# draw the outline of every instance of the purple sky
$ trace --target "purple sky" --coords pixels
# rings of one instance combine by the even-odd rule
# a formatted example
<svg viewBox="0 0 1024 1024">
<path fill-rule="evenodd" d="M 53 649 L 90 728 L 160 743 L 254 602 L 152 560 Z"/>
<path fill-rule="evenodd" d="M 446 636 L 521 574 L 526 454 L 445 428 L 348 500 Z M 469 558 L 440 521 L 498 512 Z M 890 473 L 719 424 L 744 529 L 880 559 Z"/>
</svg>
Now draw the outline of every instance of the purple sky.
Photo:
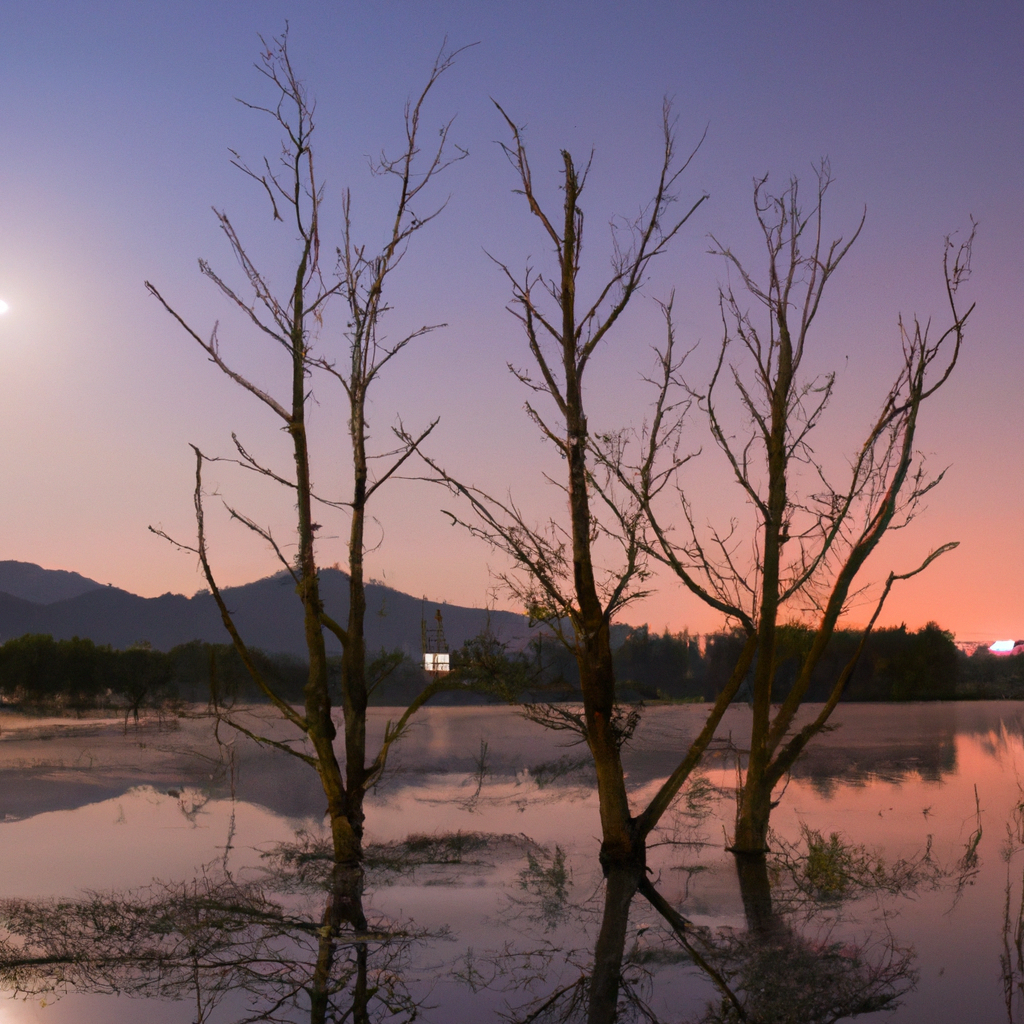
<svg viewBox="0 0 1024 1024">
<path fill-rule="evenodd" d="M 147 524 L 190 538 L 191 443 L 227 455 L 232 430 L 267 458 L 286 454 L 276 423 L 218 372 L 142 288 L 147 278 L 204 332 L 219 318 L 226 348 L 246 371 L 272 386 L 281 369 L 276 353 L 251 337 L 195 269 L 200 256 L 230 276 L 236 269 L 209 207 L 227 210 L 263 266 L 285 267 L 291 236 L 273 225 L 255 188 L 229 165 L 229 146 L 253 160 L 279 147 L 271 125 L 233 100 L 269 98 L 253 67 L 260 41 L 290 25 L 290 54 L 317 100 L 319 173 L 327 185 L 328 242 L 337 223 L 339 189 L 352 186 L 357 232 L 378 239 L 391 192 L 368 174 L 366 157 L 400 141 L 402 104 L 421 84 L 445 35 L 454 46 L 478 42 L 440 83 L 427 115 L 432 126 L 456 114 L 453 138 L 472 153 L 440 183 L 450 207 L 411 250 L 394 293 L 394 326 L 449 323 L 393 364 L 370 409 L 381 442 L 399 414 L 413 428 L 442 415 L 432 451 L 463 478 L 512 495 L 539 516 L 559 503 L 540 473 L 555 466 L 522 412 L 525 396 L 504 365 L 527 360 L 502 277 L 484 250 L 516 267 L 549 257 L 495 141 L 505 137 L 490 96 L 526 127 L 536 181 L 555 205 L 560 148 L 596 156 L 585 199 L 589 268 L 607 267 L 609 216 L 632 213 L 650 194 L 657 168 L 661 97 L 674 99 L 681 148 L 708 136 L 681 185 L 682 200 L 711 195 L 649 282 L 615 339 L 600 354 L 591 381 L 592 426 L 611 427 L 643 421 L 651 345 L 660 341 L 655 302 L 675 288 L 680 339 L 701 343 L 690 365 L 701 382 L 719 338 L 716 287 L 726 269 L 707 253 L 709 233 L 756 257 L 750 181 L 768 171 L 779 185 L 828 155 L 835 176 L 828 216 L 834 234 L 849 234 L 866 205 L 867 225 L 829 294 L 818 330 L 815 368 L 838 370 L 838 395 L 820 447 L 832 461 L 854 449 L 897 364 L 897 313 L 943 316 L 942 237 L 980 221 L 970 298 L 979 303 L 956 377 L 925 413 L 919 443 L 935 468 L 951 467 L 924 516 L 877 554 L 870 578 L 911 568 L 933 547 L 953 538 L 962 546 L 892 597 L 887 622 L 937 620 L 965 639 L 1017 635 L 1024 629 L 1022 270 L 1024 263 L 1024 6 L 1010 2 L 549 3 L 34 2 L 6 8 L 0 20 L 0 182 L 0 295 L 12 308 L 0 321 L 3 523 L 1 556 L 70 569 L 145 595 L 199 589 L 195 561 L 149 534 Z M 485 602 L 500 557 L 446 525 L 441 496 L 423 484 L 392 487 L 377 510 L 384 542 L 369 558 L 370 574 L 408 592 L 470 605 Z M 271 554 L 211 508 L 212 550 L 223 583 L 244 583 L 276 569 Z M 325 489 L 344 478 L 343 417 L 328 381 L 316 383 L 317 474 Z M 625 614 L 628 621 L 705 630 L 720 622 L 663 579 L 655 596 Z M 698 513 L 718 521 L 746 509 L 723 479 L 717 453 L 706 447 L 689 480 Z M 208 483 L 285 537 L 288 500 L 223 469 Z M 343 521 L 325 526 L 322 561 L 343 560 Z"/>
</svg>

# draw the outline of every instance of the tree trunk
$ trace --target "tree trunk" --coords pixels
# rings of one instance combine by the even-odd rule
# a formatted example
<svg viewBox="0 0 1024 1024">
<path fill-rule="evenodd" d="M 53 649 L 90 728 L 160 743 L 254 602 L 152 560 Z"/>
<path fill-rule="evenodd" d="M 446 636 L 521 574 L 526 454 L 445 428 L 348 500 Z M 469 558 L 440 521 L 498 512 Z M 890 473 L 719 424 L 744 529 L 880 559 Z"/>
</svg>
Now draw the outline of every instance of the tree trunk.
<svg viewBox="0 0 1024 1024">
<path fill-rule="evenodd" d="M 617 1018 L 617 1010 L 630 906 L 645 871 L 642 857 L 639 863 L 627 866 L 617 866 L 606 872 L 605 904 L 601 927 L 595 949 L 594 965 L 589 987 L 588 1024 L 613 1024 Z"/>
<path fill-rule="evenodd" d="M 339 1018 L 332 1010 L 331 998 L 334 993 L 333 973 L 342 925 L 348 925 L 355 930 L 365 932 L 366 920 L 362 905 L 362 871 L 358 868 L 354 871 L 336 863 L 332 875 L 331 887 L 318 939 L 317 960 L 309 990 L 311 1024 L 323 1024 Z M 369 995 L 367 983 L 368 949 L 364 941 L 355 946 L 356 970 L 351 996 L 351 1019 L 357 1024 L 367 1024 Z"/>
<path fill-rule="evenodd" d="M 778 931 L 779 923 L 773 908 L 766 856 L 762 853 L 758 854 L 750 854 L 735 852 L 735 861 L 738 880 L 748 928 L 751 933 L 758 936 L 769 936 Z"/>
<path fill-rule="evenodd" d="M 587 742 L 593 758 L 597 777 L 602 836 L 600 859 L 606 873 L 614 866 L 629 866 L 645 854 L 642 839 L 638 843 L 630 811 L 620 753 L 620 740 L 613 723 L 615 685 L 607 625 L 601 624 L 595 637 L 578 638 L 577 643 L 583 648 L 579 663 L 587 733 Z"/>
<path fill-rule="evenodd" d="M 572 541 L 573 578 L 578 614 L 574 628 L 588 742 L 596 768 L 602 829 L 601 863 L 607 873 L 611 866 L 631 865 L 638 855 L 621 762 L 620 739 L 614 727 L 615 684 L 608 619 L 598 591 L 593 562 L 591 538 L 593 519 L 590 508 L 587 457 L 588 424 L 584 410 L 581 357 L 578 343 L 575 304 L 576 261 L 580 247 L 578 198 L 580 185 L 570 155 L 564 151 L 565 177 L 564 231 L 561 264 L 562 359 L 565 378 L 565 451 L 568 471 L 567 487 Z"/>
<path fill-rule="evenodd" d="M 349 613 L 342 659 L 342 701 L 344 718 L 348 819 L 361 844 L 363 832 L 366 773 L 366 712 L 368 703 L 364 625 L 366 605 L 364 578 L 364 535 L 368 472 L 365 444 L 365 391 L 361 385 L 353 388 L 350 422 L 354 474 L 351 524 L 348 550 L 349 560 Z"/>
<path fill-rule="evenodd" d="M 767 836 L 770 821 L 771 799 L 771 790 L 761 776 L 753 777 L 748 767 L 748 774 L 744 785 L 737 793 L 736 828 L 731 852 L 748 856 L 764 855 L 768 851 Z"/>
</svg>

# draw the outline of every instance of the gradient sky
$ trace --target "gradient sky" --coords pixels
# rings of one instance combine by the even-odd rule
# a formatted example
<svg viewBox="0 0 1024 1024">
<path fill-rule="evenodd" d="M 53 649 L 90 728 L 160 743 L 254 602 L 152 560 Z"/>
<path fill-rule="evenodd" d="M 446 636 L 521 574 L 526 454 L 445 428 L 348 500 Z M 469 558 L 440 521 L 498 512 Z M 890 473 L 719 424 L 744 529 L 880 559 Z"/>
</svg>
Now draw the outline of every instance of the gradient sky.
<svg viewBox="0 0 1024 1024">
<path fill-rule="evenodd" d="M 943 319 L 942 238 L 978 220 L 968 347 L 950 385 L 927 407 L 918 439 L 932 466 L 950 468 L 924 515 L 876 554 L 869 578 L 907 569 L 947 539 L 962 546 L 892 596 L 885 620 L 915 626 L 933 618 L 966 640 L 1024 635 L 1024 364 L 1021 335 L 1024 318 L 1024 5 L 1005 2 L 564 2 L 79 2 L 5 4 L 0 25 L 0 295 L 12 308 L 0 320 L 2 529 L 0 556 L 69 569 L 147 596 L 200 588 L 195 561 L 147 532 L 149 523 L 191 537 L 192 443 L 228 455 L 232 429 L 263 457 L 288 456 L 275 422 L 212 367 L 142 287 L 148 278 L 204 333 L 220 318 L 225 348 L 245 371 L 273 386 L 281 369 L 276 353 L 248 335 L 195 267 L 200 256 L 230 276 L 236 269 L 210 208 L 228 211 L 262 266 L 285 267 L 291 237 L 273 226 L 259 194 L 229 163 L 229 147 L 256 161 L 280 145 L 269 123 L 233 100 L 270 98 L 253 66 L 260 42 L 290 24 L 290 53 L 317 102 L 319 175 L 327 184 L 327 241 L 337 224 L 340 188 L 352 186 L 357 233 L 377 240 L 392 191 L 368 174 L 366 157 L 400 141 L 402 104 L 423 82 L 439 46 L 475 43 L 438 86 L 427 115 L 431 127 L 455 115 L 453 138 L 472 155 L 449 172 L 436 194 L 452 198 L 443 216 L 416 241 L 394 290 L 394 328 L 447 322 L 392 365 L 370 407 L 375 436 L 384 442 L 398 414 L 413 428 L 442 415 L 431 450 L 463 478 L 512 495 L 539 515 L 558 502 L 539 474 L 551 459 L 523 414 L 524 393 L 504 366 L 527 361 L 503 279 L 485 251 L 517 268 L 549 256 L 495 141 L 505 137 L 490 96 L 526 127 L 536 182 L 555 205 L 560 147 L 595 160 L 586 195 L 588 269 L 608 266 L 608 220 L 649 198 L 657 168 L 661 98 L 672 97 L 681 148 L 708 136 L 681 185 L 681 199 L 712 196 L 652 274 L 635 307 L 593 367 L 591 425 L 606 427 L 643 422 L 651 345 L 660 341 L 655 301 L 675 289 L 680 338 L 700 345 L 690 362 L 695 381 L 703 380 L 720 334 L 715 293 L 726 268 L 707 253 L 710 233 L 744 253 L 757 254 L 750 181 L 768 171 L 779 185 L 827 155 L 835 178 L 828 209 L 833 234 L 849 234 L 866 205 L 867 225 L 826 299 L 813 366 L 838 371 L 837 398 L 818 445 L 832 462 L 854 449 L 898 364 L 897 314 Z M 377 509 L 383 535 L 368 572 L 403 591 L 467 605 L 486 601 L 501 558 L 447 525 L 436 490 L 412 482 L 395 485 Z M 211 507 L 212 554 L 223 584 L 243 583 L 276 570 L 270 553 Z M 344 419 L 328 381 L 316 383 L 317 479 L 325 490 L 344 478 Z M 656 595 L 624 614 L 627 621 L 704 631 L 721 622 L 663 578 Z M 707 446 L 688 478 L 698 513 L 717 520 L 746 511 Z M 285 537 L 288 500 L 222 468 L 207 483 Z M 325 527 L 322 561 L 344 560 L 343 521 Z"/>
</svg>

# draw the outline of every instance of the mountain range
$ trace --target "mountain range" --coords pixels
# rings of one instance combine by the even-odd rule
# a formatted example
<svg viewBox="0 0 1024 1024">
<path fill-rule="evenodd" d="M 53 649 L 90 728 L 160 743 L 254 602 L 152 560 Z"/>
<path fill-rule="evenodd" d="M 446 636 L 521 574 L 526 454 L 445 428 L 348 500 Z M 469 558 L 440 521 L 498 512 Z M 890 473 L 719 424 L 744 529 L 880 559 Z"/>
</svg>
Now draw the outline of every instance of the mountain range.
<svg viewBox="0 0 1024 1024">
<path fill-rule="evenodd" d="M 76 636 L 121 649 L 144 640 L 161 651 L 192 640 L 219 643 L 230 642 L 211 594 L 203 590 L 191 597 L 170 593 L 148 599 L 65 570 L 48 570 L 32 563 L 0 560 L 0 643 L 27 633 L 49 634 L 59 641 Z M 423 620 L 433 629 L 437 609 L 442 612 L 445 637 L 453 650 L 488 626 L 503 639 L 521 643 L 529 633 L 527 617 L 513 613 L 427 602 L 375 582 L 366 586 L 367 608 L 365 631 L 369 650 L 399 649 L 414 658 L 420 657 Z M 301 608 L 290 576 L 283 572 L 240 587 L 225 588 L 222 593 L 243 638 L 269 653 L 287 653 L 306 659 Z M 321 592 L 327 612 L 343 624 L 348 614 L 348 576 L 337 569 L 323 569 L 320 574 Z M 328 653 L 341 653 L 336 639 L 327 634 Z"/>
</svg>

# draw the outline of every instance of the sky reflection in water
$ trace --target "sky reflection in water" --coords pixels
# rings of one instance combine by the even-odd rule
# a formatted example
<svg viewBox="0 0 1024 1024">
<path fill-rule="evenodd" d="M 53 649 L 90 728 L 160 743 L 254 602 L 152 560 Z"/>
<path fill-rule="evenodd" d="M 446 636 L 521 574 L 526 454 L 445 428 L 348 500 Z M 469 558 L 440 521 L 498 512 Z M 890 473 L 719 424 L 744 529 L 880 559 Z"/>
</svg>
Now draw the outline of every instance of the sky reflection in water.
<svg viewBox="0 0 1024 1024">
<path fill-rule="evenodd" d="M 375 865 L 364 902 L 368 915 L 447 935 L 411 950 L 405 980 L 411 992 L 429 997 L 423 1020 L 490 1020 L 498 1010 L 553 991 L 582 968 L 601 917 L 597 807 L 583 750 L 501 708 L 426 711 L 368 806 L 369 839 L 376 844 L 397 843 L 416 833 L 488 833 L 508 838 L 455 856 L 456 863 L 422 863 L 400 872 Z M 1024 852 L 1002 857 L 1024 779 L 1021 715 L 1015 703 L 843 707 L 837 714 L 841 728 L 822 738 L 791 780 L 773 820 L 779 837 L 795 843 L 803 825 L 882 853 L 886 863 L 919 857 L 930 839 L 935 863 L 954 870 L 977 828 L 975 786 L 981 813 L 976 869 L 958 895 L 952 881 L 905 896 L 855 899 L 827 915 L 842 918 L 828 938 L 850 944 L 877 934 L 883 918 L 899 947 L 913 947 L 919 983 L 894 1012 L 859 1017 L 902 1022 L 1007 1019 L 1000 964 L 1007 879 L 1011 877 L 1011 914 L 1017 915 Z M 321 800 L 315 778 L 278 756 L 263 754 L 238 741 L 234 789 L 202 722 L 189 722 L 175 733 L 53 723 L 20 730 L 0 720 L 0 758 L 5 784 L 0 790 L 1 897 L 71 896 L 82 890 L 119 891 L 217 873 L 226 864 L 235 879 L 253 879 L 266 863 L 259 855 L 303 829 L 316 834 Z M 675 817 L 652 846 L 649 861 L 658 890 L 695 925 L 744 931 L 745 917 L 733 860 L 721 849 L 731 815 L 735 762 L 726 738 L 744 736 L 746 709 L 737 708 L 722 722 L 720 748 L 705 771 L 713 790 L 707 818 Z M 661 1020 L 684 1020 L 699 1016 L 716 991 L 693 967 L 677 962 L 650 906 L 638 898 L 631 909 L 630 942 L 642 991 Z M 189 1002 L 149 1002 L 76 994 L 0 1003 L 0 1023 L 195 1019 Z M 673 753 L 700 724 L 699 707 L 651 708 L 624 762 L 637 804 L 673 766 Z M 548 976 L 524 987 L 510 954 L 535 949 L 555 950 Z M 229 996 L 209 1019 L 237 1020 L 247 1003 Z M 561 896 L 550 892 L 554 877 L 563 878 Z M 379 732 L 387 713 L 375 712 L 373 724 Z M 564 852 L 564 875 L 556 875 L 559 851 Z"/>
</svg>

